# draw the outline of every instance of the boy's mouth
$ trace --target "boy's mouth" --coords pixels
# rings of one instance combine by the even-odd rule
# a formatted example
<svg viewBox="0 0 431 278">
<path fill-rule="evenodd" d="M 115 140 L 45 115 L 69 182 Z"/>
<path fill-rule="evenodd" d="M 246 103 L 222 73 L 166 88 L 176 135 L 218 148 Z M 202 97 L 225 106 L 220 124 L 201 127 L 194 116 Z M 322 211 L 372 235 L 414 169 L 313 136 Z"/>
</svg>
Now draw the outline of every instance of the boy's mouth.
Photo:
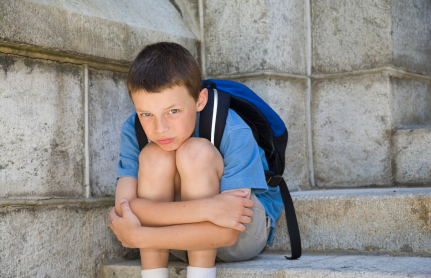
<svg viewBox="0 0 431 278">
<path fill-rule="evenodd" d="M 172 140 L 173 142 L 175 138 L 163 138 L 156 141 L 160 144 L 168 144 L 172 142 Z"/>
</svg>

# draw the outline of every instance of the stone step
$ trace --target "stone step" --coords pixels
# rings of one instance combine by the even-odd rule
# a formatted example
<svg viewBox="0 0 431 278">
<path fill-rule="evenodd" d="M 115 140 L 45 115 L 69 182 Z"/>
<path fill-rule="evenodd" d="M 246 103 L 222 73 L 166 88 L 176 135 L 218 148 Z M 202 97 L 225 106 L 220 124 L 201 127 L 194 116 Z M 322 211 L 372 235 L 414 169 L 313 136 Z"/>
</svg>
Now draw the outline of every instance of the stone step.
<svg viewBox="0 0 431 278">
<path fill-rule="evenodd" d="M 297 260 L 292 261 L 286 260 L 282 253 L 263 253 L 253 260 L 235 263 L 217 263 L 217 277 L 276 277 L 278 278 L 287 277 L 372 277 L 377 278 L 382 277 L 431 277 L 431 257 L 423 257 L 390 256 L 380 255 L 320 255 L 306 254 Z M 107 263 L 101 266 L 101 277 L 106 278 L 127 278 L 140 277 L 141 266 L 139 260 L 127 261 Z M 186 263 L 177 261 L 173 261 L 169 263 L 170 273 L 170 278 L 181 278 L 186 277 Z"/>
<path fill-rule="evenodd" d="M 364 253 L 389 253 L 409 255 L 431 255 L 431 188 L 389 188 L 385 189 L 352 189 L 311 191 L 293 192 L 292 196 L 297 214 L 303 249 L 307 252 L 348 251 Z M 289 250 L 290 243 L 286 228 L 284 211 L 277 221 L 275 236 L 272 246 L 268 246 L 269 250 Z"/>
</svg>

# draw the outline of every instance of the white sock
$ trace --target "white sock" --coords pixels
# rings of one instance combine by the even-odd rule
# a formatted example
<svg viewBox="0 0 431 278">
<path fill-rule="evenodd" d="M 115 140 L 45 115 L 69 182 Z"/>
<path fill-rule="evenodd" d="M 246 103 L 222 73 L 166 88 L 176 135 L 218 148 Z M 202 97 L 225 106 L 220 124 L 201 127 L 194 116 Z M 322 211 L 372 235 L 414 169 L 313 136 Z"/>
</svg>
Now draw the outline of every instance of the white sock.
<svg viewBox="0 0 431 278">
<path fill-rule="evenodd" d="M 144 278 L 169 278 L 169 272 L 168 268 L 155 268 L 157 269 L 153 269 L 143 270 L 141 272 L 141 277 Z"/>
<path fill-rule="evenodd" d="M 187 269 L 187 278 L 215 278 L 216 276 L 216 267 L 209 268 L 205 268 L 188 266 Z"/>
</svg>

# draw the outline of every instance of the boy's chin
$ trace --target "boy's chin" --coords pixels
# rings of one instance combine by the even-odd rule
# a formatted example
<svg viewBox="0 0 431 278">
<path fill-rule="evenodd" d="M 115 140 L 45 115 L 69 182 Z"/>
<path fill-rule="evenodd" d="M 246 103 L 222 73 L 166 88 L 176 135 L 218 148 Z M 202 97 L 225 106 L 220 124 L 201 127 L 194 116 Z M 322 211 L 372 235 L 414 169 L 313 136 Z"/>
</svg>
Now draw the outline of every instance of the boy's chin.
<svg viewBox="0 0 431 278">
<path fill-rule="evenodd" d="M 171 142 L 173 143 L 165 144 L 160 144 L 156 143 L 162 150 L 167 151 L 174 151 L 179 148 L 180 144 L 179 146 L 176 142 Z"/>
</svg>

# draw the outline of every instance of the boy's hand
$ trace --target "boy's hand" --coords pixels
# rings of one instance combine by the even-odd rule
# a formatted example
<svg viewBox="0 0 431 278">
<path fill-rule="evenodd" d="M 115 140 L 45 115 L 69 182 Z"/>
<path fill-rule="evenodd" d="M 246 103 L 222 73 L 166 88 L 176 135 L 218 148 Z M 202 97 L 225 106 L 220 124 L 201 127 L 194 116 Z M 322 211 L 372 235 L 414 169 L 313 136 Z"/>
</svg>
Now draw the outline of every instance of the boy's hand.
<svg viewBox="0 0 431 278">
<path fill-rule="evenodd" d="M 249 224 L 251 221 L 251 216 L 253 216 L 253 211 L 249 208 L 254 206 L 254 202 L 246 197 L 250 193 L 239 190 L 231 191 L 225 193 L 219 194 L 210 199 L 211 212 L 210 221 L 216 225 L 233 229 L 243 232 L 247 230 L 244 224 Z"/>
<path fill-rule="evenodd" d="M 115 207 L 112 209 L 109 215 L 111 220 L 110 227 L 124 247 L 135 248 L 136 246 L 135 241 L 135 235 L 141 227 L 141 224 L 138 218 L 133 213 L 130 208 L 127 200 L 123 199 L 121 202 L 121 208 L 123 213 L 123 217 L 118 216 L 115 210 Z"/>
</svg>

